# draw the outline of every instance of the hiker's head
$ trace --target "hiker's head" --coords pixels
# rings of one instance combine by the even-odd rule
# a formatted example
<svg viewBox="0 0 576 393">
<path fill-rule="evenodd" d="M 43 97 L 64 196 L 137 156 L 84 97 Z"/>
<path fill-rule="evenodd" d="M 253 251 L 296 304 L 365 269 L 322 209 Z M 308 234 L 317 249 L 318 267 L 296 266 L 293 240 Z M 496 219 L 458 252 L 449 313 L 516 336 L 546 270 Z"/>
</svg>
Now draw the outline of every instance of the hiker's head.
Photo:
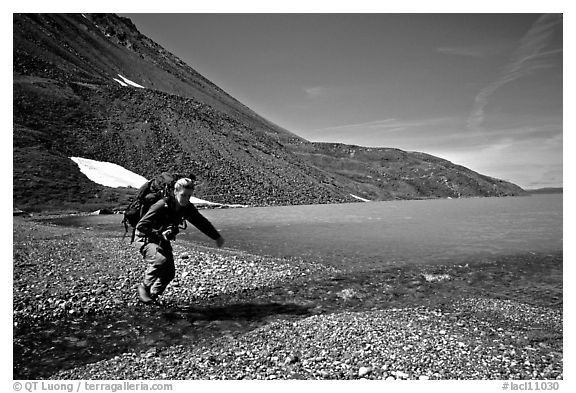
<svg viewBox="0 0 576 393">
<path fill-rule="evenodd" d="M 182 178 L 175 182 L 174 189 L 174 195 L 176 200 L 181 206 L 185 206 L 189 204 L 189 200 L 193 193 L 195 184 L 193 180 L 189 178 Z"/>
</svg>

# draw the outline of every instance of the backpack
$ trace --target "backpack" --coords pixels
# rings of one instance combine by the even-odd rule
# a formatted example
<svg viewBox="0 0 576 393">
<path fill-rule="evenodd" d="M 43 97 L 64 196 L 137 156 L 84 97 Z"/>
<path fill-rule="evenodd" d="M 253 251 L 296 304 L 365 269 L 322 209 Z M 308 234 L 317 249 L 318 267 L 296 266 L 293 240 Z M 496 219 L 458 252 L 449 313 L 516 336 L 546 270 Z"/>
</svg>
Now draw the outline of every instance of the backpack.
<svg viewBox="0 0 576 393">
<path fill-rule="evenodd" d="M 132 227 L 131 243 L 134 241 L 136 228 L 137 224 L 150 208 L 156 202 L 163 198 L 172 196 L 172 192 L 176 181 L 182 178 L 188 177 L 194 180 L 196 176 L 190 175 L 184 175 L 177 173 L 172 173 L 164 172 L 159 175 L 149 180 L 141 186 L 134 200 L 129 204 L 124 213 L 123 223 L 125 228 L 124 238 L 128 232 L 128 226 Z"/>
</svg>

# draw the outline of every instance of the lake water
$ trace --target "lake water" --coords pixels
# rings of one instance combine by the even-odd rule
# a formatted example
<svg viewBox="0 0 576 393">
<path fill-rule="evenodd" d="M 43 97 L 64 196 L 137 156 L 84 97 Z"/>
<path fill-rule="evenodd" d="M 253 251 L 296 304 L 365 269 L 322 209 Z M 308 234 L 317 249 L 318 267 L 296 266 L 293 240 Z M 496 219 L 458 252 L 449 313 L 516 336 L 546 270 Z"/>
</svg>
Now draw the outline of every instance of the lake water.
<svg viewBox="0 0 576 393">
<path fill-rule="evenodd" d="M 355 264 L 366 266 L 396 265 L 408 263 L 430 263 L 457 262 L 465 258 L 488 258 L 492 256 L 531 252 L 554 252 L 562 250 L 563 194 L 550 194 L 525 197 L 481 198 L 381 202 L 230 209 L 201 210 L 203 214 L 219 229 L 226 240 L 225 247 L 271 256 L 308 258 L 339 266 L 351 266 Z M 87 217 L 72 217 L 58 221 L 63 224 L 117 228 L 122 232 L 119 216 L 91 216 Z M 178 235 L 178 239 L 185 239 L 212 246 L 214 242 L 192 227 Z"/>
</svg>

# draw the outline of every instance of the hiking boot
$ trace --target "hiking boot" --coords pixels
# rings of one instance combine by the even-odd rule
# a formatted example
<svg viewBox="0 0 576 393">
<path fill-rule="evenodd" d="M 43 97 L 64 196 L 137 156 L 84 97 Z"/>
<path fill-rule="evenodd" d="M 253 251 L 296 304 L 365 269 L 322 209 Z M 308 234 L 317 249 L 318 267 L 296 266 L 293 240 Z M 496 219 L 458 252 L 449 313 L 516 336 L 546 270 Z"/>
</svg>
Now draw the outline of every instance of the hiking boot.
<svg viewBox="0 0 576 393">
<path fill-rule="evenodd" d="M 138 287 L 138 293 L 140 300 L 144 303 L 148 304 L 154 302 L 154 300 L 151 295 L 148 287 L 146 287 L 142 282 Z"/>
</svg>

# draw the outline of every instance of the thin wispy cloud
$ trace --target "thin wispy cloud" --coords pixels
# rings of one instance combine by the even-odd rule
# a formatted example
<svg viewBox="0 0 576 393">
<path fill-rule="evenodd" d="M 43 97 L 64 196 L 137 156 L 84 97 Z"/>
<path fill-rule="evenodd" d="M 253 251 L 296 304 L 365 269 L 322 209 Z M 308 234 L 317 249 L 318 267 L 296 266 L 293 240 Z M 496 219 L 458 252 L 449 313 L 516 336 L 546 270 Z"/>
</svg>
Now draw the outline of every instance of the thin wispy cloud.
<svg viewBox="0 0 576 393">
<path fill-rule="evenodd" d="M 303 136 L 313 141 L 338 142 L 364 146 L 396 147 L 401 149 L 425 151 L 425 146 L 430 146 L 440 142 L 444 137 L 438 135 L 458 135 L 458 130 L 461 130 L 462 118 L 444 117 L 437 118 L 411 119 L 398 119 L 392 118 L 375 120 L 359 123 L 352 123 L 320 128 L 306 131 Z"/>
<path fill-rule="evenodd" d="M 379 127 L 377 128 L 386 127 L 398 127 L 397 123 L 395 119 L 384 119 L 382 120 L 378 120 L 366 122 L 340 125 L 329 127 L 320 128 L 313 131 L 330 131 L 347 130 L 352 128 L 355 129 L 363 129 L 372 128 Z"/>
<path fill-rule="evenodd" d="M 502 52 L 504 48 L 504 44 L 499 46 L 495 45 L 487 46 L 472 46 L 440 47 L 435 50 L 440 53 L 448 55 L 483 58 L 482 57 L 492 56 Z"/>
<path fill-rule="evenodd" d="M 540 69 L 553 67 L 555 65 L 547 59 L 550 55 L 561 52 L 563 49 L 559 49 L 544 51 L 550 43 L 555 32 L 556 27 L 561 24 L 561 16 L 554 14 L 546 14 L 537 19 L 521 40 L 520 45 L 512 55 L 510 61 L 504 68 L 498 78 L 480 90 L 475 99 L 474 105 L 467 123 L 469 129 L 480 128 L 484 122 L 485 114 L 484 110 L 488 103 L 490 97 L 499 89 L 506 84 L 533 73 Z"/>
<path fill-rule="evenodd" d="M 412 151 L 424 151 L 433 154 L 438 152 L 441 157 L 450 156 L 443 153 L 447 151 L 459 152 L 480 151 L 493 151 L 494 146 L 501 146 L 505 141 L 506 145 L 531 144 L 538 146 L 550 145 L 556 147 L 561 146 L 562 140 L 562 124 L 549 118 L 533 117 L 529 119 L 525 118 L 507 127 L 494 128 L 488 135 L 484 130 L 474 129 L 462 134 L 462 124 L 467 119 L 459 117 L 440 117 L 438 118 L 412 119 L 397 119 L 393 118 L 357 123 L 338 125 L 310 130 L 303 135 L 313 141 L 337 141 L 358 145 L 395 147 Z M 457 157 L 465 157 L 465 154 Z"/>
<path fill-rule="evenodd" d="M 312 130 L 312 132 L 326 133 L 347 131 L 348 132 L 352 131 L 361 133 L 368 131 L 378 130 L 391 132 L 395 131 L 399 131 L 411 128 L 418 128 L 443 122 L 446 119 L 434 119 L 412 120 L 399 120 L 392 118 L 387 119 L 382 119 L 359 123 L 339 125 Z"/>
<path fill-rule="evenodd" d="M 327 88 L 318 86 L 319 87 L 315 87 L 303 88 L 305 92 L 309 98 L 318 98 L 326 94 L 328 90 Z"/>
</svg>

